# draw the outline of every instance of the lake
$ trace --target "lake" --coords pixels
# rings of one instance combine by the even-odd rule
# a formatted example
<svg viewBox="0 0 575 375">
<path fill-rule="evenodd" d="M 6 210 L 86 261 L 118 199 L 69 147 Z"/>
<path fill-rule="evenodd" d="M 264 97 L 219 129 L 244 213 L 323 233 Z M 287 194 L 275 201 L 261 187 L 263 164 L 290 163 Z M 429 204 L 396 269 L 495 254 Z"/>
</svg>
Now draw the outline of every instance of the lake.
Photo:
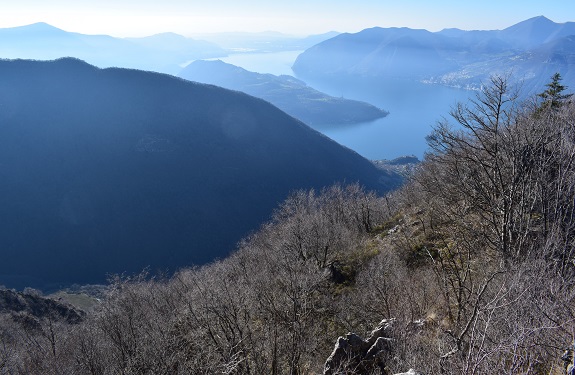
<svg viewBox="0 0 575 375">
<path fill-rule="evenodd" d="M 372 160 L 391 159 L 406 155 L 414 155 L 421 159 L 427 148 L 425 137 L 430 134 L 434 125 L 443 118 L 448 118 L 450 108 L 458 102 L 465 101 L 475 93 L 470 91 L 451 88 L 438 85 L 431 85 L 403 80 L 389 80 L 383 84 L 374 85 L 373 82 L 361 82 L 353 81 L 322 83 L 307 81 L 308 85 L 333 96 L 365 101 L 386 110 L 391 113 L 386 117 L 372 122 L 343 126 L 324 126 L 317 129 L 339 143 Z M 260 73 L 283 74 L 293 75 L 291 66 L 301 51 L 285 51 L 270 53 L 248 53 L 234 54 L 220 60 Z"/>
<path fill-rule="evenodd" d="M 207 60 L 220 60 L 233 65 L 239 66 L 250 71 L 260 73 L 267 73 L 277 75 L 294 75 L 291 67 L 299 54 L 300 54 L 304 51 L 299 50 L 297 51 L 292 51 L 272 52 L 268 53 L 262 52 L 251 52 L 231 54 L 229 56 L 211 59 Z"/>
</svg>

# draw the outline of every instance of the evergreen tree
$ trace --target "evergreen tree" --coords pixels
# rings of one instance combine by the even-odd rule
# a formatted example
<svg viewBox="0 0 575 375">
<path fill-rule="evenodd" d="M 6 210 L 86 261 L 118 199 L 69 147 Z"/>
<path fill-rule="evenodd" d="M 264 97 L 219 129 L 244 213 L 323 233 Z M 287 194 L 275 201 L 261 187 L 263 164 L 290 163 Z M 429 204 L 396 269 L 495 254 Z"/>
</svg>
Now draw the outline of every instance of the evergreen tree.
<svg viewBox="0 0 575 375">
<path fill-rule="evenodd" d="M 541 93 L 540 92 L 537 96 L 543 99 L 543 103 L 541 104 L 541 108 L 546 108 L 550 107 L 555 109 L 560 107 L 574 94 L 565 94 L 563 93 L 568 87 L 561 84 L 562 77 L 561 77 L 560 73 L 555 73 L 552 77 L 550 83 L 546 84 L 547 89 Z"/>
</svg>

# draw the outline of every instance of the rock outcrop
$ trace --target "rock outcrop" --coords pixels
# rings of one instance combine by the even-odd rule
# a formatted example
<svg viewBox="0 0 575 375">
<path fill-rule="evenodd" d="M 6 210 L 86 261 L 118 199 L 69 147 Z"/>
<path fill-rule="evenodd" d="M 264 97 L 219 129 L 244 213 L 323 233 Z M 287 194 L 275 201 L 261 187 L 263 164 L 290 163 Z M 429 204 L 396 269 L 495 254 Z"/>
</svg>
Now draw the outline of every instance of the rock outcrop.
<svg viewBox="0 0 575 375">
<path fill-rule="evenodd" d="M 394 319 L 383 319 L 376 329 L 372 331 L 368 338 L 364 340 L 355 333 L 349 333 L 344 337 L 339 337 L 331 354 L 324 365 L 324 375 L 348 374 L 350 370 L 353 373 L 364 374 L 368 373 L 372 374 L 383 374 L 387 375 L 385 368 L 386 361 L 392 350 L 392 342 L 391 333 L 394 323 Z"/>
<path fill-rule="evenodd" d="M 404 373 L 398 373 L 393 375 L 424 375 L 424 374 L 413 369 L 411 369 Z"/>
</svg>

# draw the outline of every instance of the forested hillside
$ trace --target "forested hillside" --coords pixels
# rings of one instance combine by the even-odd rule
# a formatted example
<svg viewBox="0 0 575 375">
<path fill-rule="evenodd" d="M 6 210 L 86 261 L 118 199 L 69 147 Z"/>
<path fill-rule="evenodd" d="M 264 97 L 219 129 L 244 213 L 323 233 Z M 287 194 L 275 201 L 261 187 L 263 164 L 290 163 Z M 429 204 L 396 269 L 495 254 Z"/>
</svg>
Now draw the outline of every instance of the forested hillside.
<svg viewBox="0 0 575 375">
<path fill-rule="evenodd" d="M 294 190 L 325 187 L 337 182 L 357 182 L 382 192 L 397 186 L 401 176 L 379 171 L 366 159 L 315 131 L 266 102 L 241 93 L 187 81 L 164 74 L 116 68 L 99 69 L 75 58 L 51 61 L 0 60 L 0 179 L 0 244 L 0 284 L 17 288 L 30 287 L 52 289 L 76 283 L 103 283 L 109 273 L 138 272 L 144 268 L 171 272 L 184 266 L 203 264 L 228 255 L 239 240 L 268 220 L 274 208 Z"/>
<path fill-rule="evenodd" d="M 145 374 L 394 374 L 416 369 L 426 374 L 563 374 L 572 354 L 563 350 L 572 345 L 575 316 L 575 247 L 575 103 L 566 95 L 559 76 L 555 76 L 542 95 L 527 103 L 518 103 L 516 93 L 503 78 L 495 77 L 473 101 L 453 107 L 452 121 L 439 124 L 429 139 L 431 150 L 405 187 L 382 198 L 355 185 L 296 192 L 278 208 L 272 220 L 242 242 L 231 257 L 202 267 L 181 270 L 174 276 L 163 279 L 140 276 L 114 279 L 105 298 L 80 323 L 70 324 L 50 314 L 35 318 L 33 329 L 21 324 L 14 314 L 5 313 L 1 321 L 0 372 L 30 374 Z"/>
</svg>

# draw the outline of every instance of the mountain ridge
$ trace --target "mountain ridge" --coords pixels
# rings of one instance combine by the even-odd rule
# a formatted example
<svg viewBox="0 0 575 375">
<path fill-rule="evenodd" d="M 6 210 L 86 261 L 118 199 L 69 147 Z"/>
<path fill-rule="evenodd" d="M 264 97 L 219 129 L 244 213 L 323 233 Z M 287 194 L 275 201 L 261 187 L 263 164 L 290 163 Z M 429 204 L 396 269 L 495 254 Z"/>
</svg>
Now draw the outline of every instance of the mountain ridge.
<svg viewBox="0 0 575 375">
<path fill-rule="evenodd" d="M 0 58 L 14 58 L 44 60 L 50 60 L 66 57 L 75 57 L 89 62 L 100 67 L 121 67 L 141 69 L 175 74 L 180 68 L 180 63 L 194 59 L 226 56 L 227 52 L 215 44 L 204 41 L 200 41 L 180 36 L 176 45 L 171 45 L 168 49 L 165 43 L 154 43 L 154 39 L 140 38 L 117 38 L 107 35 L 92 35 L 66 31 L 44 22 L 9 28 L 0 28 Z"/>
<path fill-rule="evenodd" d="M 537 54 L 538 49 L 557 41 L 575 34 L 575 22 L 556 23 L 540 15 L 518 23 L 502 30 L 477 30 L 467 31 L 456 29 L 445 29 L 438 32 L 406 28 L 374 28 L 366 29 L 354 34 L 342 34 L 319 44 L 305 51 L 298 56 L 292 68 L 296 74 L 304 79 L 315 80 L 339 79 L 343 77 L 371 80 L 375 79 L 404 78 L 422 82 L 446 84 L 450 86 L 475 89 L 481 86 L 481 82 L 485 79 L 485 71 L 497 66 L 497 71 L 512 71 L 516 80 L 522 81 L 533 90 L 540 82 L 525 80 L 526 76 L 549 76 L 545 66 L 534 62 L 529 67 L 519 63 L 525 60 L 522 55 Z M 575 78 L 571 63 L 557 64 L 554 68 L 563 75 L 566 81 L 571 81 Z M 563 56 L 565 61 L 570 61 L 568 55 L 573 52 L 556 49 L 551 53 Z"/>
</svg>

